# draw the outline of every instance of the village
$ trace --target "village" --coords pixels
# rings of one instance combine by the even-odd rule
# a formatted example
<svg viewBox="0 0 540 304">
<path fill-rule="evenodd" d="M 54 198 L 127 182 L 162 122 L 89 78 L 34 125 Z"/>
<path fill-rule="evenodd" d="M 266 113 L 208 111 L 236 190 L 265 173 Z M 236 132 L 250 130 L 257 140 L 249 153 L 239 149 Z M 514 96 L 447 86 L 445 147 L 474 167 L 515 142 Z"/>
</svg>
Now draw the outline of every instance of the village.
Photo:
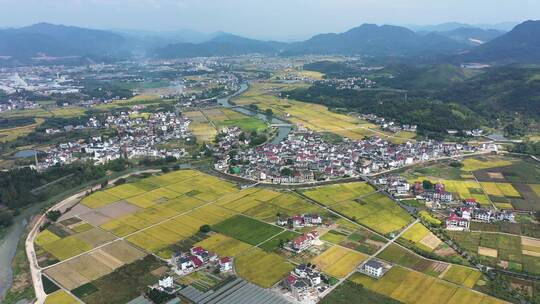
<svg viewBox="0 0 540 304">
<path fill-rule="evenodd" d="M 504 222 L 516 223 L 514 211 L 506 210 L 500 210 L 480 204 L 475 198 L 461 198 L 446 190 L 446 186 L 441 181 L 433 184 L 427 181 L 423 182 L 417 181 L 411 184 L 406 180 L 396 175 L 390 175 L 392 176 L 380 177 L 374 180 L 376 184 L 384 189 L 398 201 L 404 200 L 412 198 L 424 202 L 426 208 L 445 215 L 445 229 L 449 231 L 469 231 L 471 222 L 487 223 Z"/>
<path fill-rule="evenodd" d="M 373 174 L 414 164 L 447 157 L 458 157 L 464 154 L 487 150 L 489 146 L 472 147 L 464 144 L 444 143 L 431 140 L 425 141 L 408 142 L 403 144 L 394 144 L 378 137 L 361 140 L 351 140 L 345 139 L 340 143 L 330 143 L 325 141 L 321 135 L 298 126 L 296 130 L 290 133 L 286 139 L 277 144 L 268 143 L 252 148 L 244 148 L 246 143 L 240 140 L 241 131 L 237 129 L 224 130 L 224 135 L 217 144 L 215 169 L 224 172 L 229 172 L 245 178 L 262 182 L 279 184 L 307 183 L 316 181 Z M 231 157 L 230 151 L 238 149 L 236 154 Z"/>
<path fill-rule="evenodd" d="M 191 120 L 171 112 L 162 112 L 141 114 L 137 110 L 116 114 L 109 114 L 103 123 L 94 117 L 90 118 L 85 126 L 70 126 L 70 128 L 79 129 L 87 128 L 96 129 L 115 129 L 118 135 L 107 138 L 103 136 L 93 136 L 88 141 L 80 140 L 60 144 L 53 148 L 49 149 L 44 157 L 40 157 L 38 167 L 42 169 L 60 164 L 68 164 L 78 160 L 91 160 L 98 164 L 124 157 L 129 159 L 146 157 L 159 158 L 173 157 L 178 158 L 186 156 L 186 151 L 181 148 L 164 149 L 156 146 L 171 140 L 190 140 L 190 133 L 188 129 Z M 47 133 L 62 132 L 58 129 L 46 129 Z"/>
</svg>

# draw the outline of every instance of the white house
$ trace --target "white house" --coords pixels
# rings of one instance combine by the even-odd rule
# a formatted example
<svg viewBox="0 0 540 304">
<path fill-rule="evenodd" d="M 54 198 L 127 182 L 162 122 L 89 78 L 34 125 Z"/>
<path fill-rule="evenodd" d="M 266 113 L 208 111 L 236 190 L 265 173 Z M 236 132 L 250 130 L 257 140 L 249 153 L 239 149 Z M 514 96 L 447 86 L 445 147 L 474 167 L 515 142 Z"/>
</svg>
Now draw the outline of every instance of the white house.
<svg viewBox="0 0 540 304">
<path fill-rule="evenodd" d="M 229 257 L 224 257 L 219 260 L 219 265 L 221 273 L 222 272 L 227 272 L 232 270 L 233 268 L 232 259 Z"/>
<path fill-rule="evenodd" d="M 161 279 L 158 282 L 159 287 L 165 289 L 169 289 L 174 287 L 174 281 L 172 276 L 168 276 Z"/>
<path fill-rule="evenodd" d="M 375 260 L 370 260 L 364 264 L 364 269 L 366 273 L 374 277 L 379 278 L 382 276 L 383 272 L 383 265 L 379 262 Z"/>
</svg>

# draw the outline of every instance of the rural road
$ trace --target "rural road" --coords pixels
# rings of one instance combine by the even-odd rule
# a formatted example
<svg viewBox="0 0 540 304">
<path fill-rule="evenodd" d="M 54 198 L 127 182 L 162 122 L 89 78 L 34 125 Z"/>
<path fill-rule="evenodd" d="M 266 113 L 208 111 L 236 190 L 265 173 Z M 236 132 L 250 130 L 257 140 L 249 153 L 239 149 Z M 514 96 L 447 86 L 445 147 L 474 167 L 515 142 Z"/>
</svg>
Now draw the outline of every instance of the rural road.
<svg viewBox="0 0 540 304">
<path fill-rule="evenodd" d="M 67 198 L 56 204 L 43 213 L 35 223 L 28 235 L 25 241 L 25 248 L 27 257 L 29 262 L 31 275 L 35 293 L 36 299 L 35 303 L 40 304 L 44 303 L 47 295 L 44 292 L 41 277 L 41 268 L 38 264 L 37 258 L 35 253 L 34 242 L 35 238 L 39 234 L 41 225 L 44 221 L 46 217 L 45 214 L 50 211 L 55 210 L 60 210 L 64 207 L 74 205 L 85 196 L 86 192 L 90 190 L 98 190 L 102 187 L 100 185 L 96 185 L 81 191 Z M 129 173 L 114 179 L 109 182 L 113 183 L 119 179 L 128 177 L 132 175 L 144 173 L 153 173 L 160 172 L 160 170 L 152 169 L 148 170 L 143 170 Z"/>
</svg>

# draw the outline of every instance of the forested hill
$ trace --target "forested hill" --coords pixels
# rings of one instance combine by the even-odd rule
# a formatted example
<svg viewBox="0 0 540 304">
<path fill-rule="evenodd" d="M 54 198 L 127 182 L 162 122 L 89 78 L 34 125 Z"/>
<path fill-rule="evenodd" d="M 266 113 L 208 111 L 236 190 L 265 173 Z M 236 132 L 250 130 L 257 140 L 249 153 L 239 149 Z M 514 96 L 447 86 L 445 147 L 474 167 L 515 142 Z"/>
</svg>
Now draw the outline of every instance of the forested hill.
<svg viewBox="0 0 540 304">
<path fill-rule="evenodd" d="M 292 98 L 304 101 L 323 104 L 333 108 L 344 108 L 364 113 L 372 113 L 397 120 L 403 123 L 419 124 L 420 133 L 445 133 L 447 129 L 467 130 L 485 124 L 494 125 L 501 120 L 511 121 L 516 118 L 536 120 L 540 119 L 540 68 L 528 68 L 507 66 L 478 70 L 470 70 L 447 64 L 428 66 L 391 65 L 381 70 L 370 72 L 362 71 L 349 64 L 330 62 L 321 62 L 305 66 L 305 68 L 327 73 L 326 77 L 340 78 L 358 76 L 364 76 L 375 80 L 379 89 L 389 88 L 389 90 L 339 90 L 330 85 L 316 84 L 308 89 L 298 90 L 286 93 Z M 391 89 L 406 90 L 408 97 L 405 102 L 405 93 Z"/>
<path fill-rule="evenodd" d="M 316 84 L 307 89 L 299 89 L 287 92 L 288 98 L 309 102 L 322 104 L 332 108 L 343 108 L 361 113 L 371 113 L 407 124 L 418 124 L 418 134 L 426 135 L 435 138 L 441 138 L 445 134 L 447 129 L 465 130 L 478 128 L 481 124 L 482 120 L 477 117 L 474 112 L 463 106 L 456 104 L 430 100 L 421 95 L 409 94 L 406 100 L 403 92 L 389 91 L 376 91 L 368 90 L 360 91 L 351 89 L 339 90 L 332 86 L 323 84 Z"/>
</svg>

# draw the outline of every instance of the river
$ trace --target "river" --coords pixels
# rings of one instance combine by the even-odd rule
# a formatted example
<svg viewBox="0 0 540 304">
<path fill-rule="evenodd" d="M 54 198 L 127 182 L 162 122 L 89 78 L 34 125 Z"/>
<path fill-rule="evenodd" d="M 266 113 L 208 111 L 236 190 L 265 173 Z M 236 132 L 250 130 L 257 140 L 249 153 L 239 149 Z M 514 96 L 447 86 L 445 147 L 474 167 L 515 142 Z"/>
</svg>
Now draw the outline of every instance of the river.
<svg viewBox="0 0 540 304">
<path fill-rule="evenodd" d="M 272 118 L 264 114 L 250 109 L 242 106 L 238 106 L 230 103 L 230 99 L 241 94 L 246 91 L 250 87 L 246 84 L 241 84 L 240 89 L 235 93 L 227 97 L 218 99 L 218 103 L 225 108 L 229 108 L 240 113 L 250 116 L 256 117 L 268 123 L 273 124 L 284 125 L 288 125 L 289 123 L 285 121 L 272 116 Z M 272 139 L 271 143 L 276 144 L 280 142 L 287 137 L 292 130 L 292 126 L 278 126 L 278 134 Z"/>
<path fill-rule="evenodd" d="M 8 232 L 0 242 L 0 302 L 4 297 L 6 292 L 11 286 L 13 282 L 11 263 L 15 254 L 18 243 L 25 231 L 25 229 L 31 217 L 35 215 L 40 211 L 42 204 L 39 204 L 23 210 L 19 216 L 15 217 L 13 225 L 8 230 Z"/>
</svg>

